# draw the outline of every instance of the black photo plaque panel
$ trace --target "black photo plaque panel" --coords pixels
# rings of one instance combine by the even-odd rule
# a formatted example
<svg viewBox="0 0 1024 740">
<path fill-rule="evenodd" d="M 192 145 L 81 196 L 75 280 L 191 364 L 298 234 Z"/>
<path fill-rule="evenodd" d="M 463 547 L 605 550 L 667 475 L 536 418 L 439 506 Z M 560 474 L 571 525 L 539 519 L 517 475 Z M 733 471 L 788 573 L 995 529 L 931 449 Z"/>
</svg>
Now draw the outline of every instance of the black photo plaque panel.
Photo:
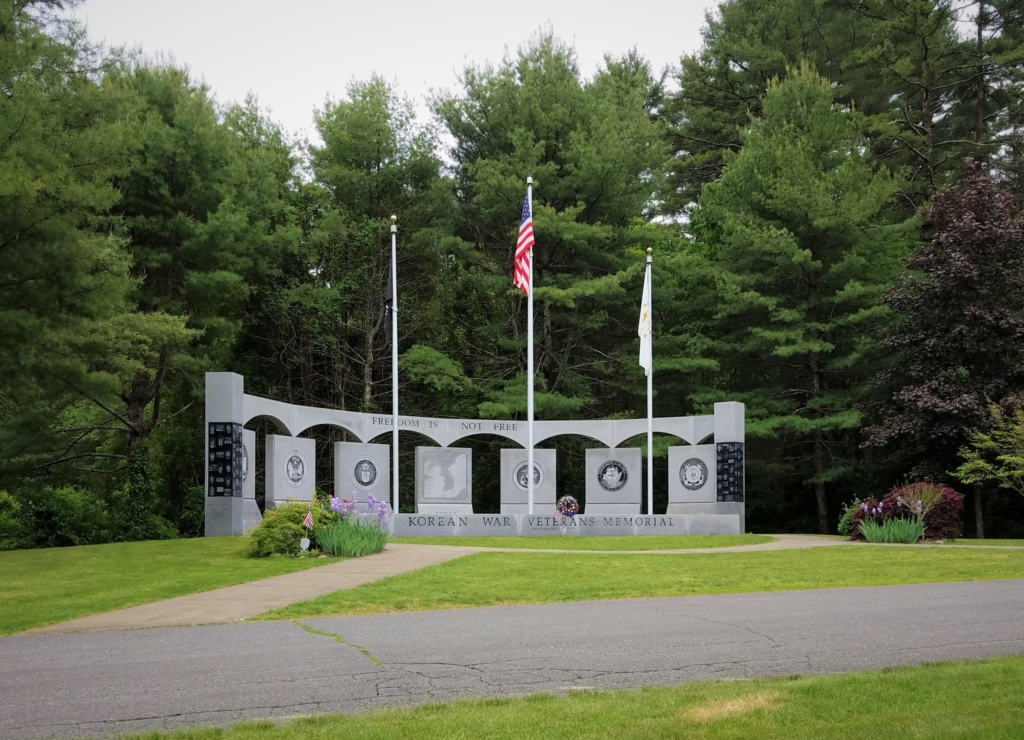
<svg viewBox="0 0 1024 740">
<path fill-rule="evenodd" d="M 744 502 L 744 444 L 738 442 L 716 443 L 717 469 L 717 502 Z"/>
<path fill-rule="evenodd" d="M 243 470 L 242 463 L 243 449 L 241 424 L 222 422 L 212 422 L 208 424 L 209 430 L 207 496 L 242 496 Z"/>
</svg>

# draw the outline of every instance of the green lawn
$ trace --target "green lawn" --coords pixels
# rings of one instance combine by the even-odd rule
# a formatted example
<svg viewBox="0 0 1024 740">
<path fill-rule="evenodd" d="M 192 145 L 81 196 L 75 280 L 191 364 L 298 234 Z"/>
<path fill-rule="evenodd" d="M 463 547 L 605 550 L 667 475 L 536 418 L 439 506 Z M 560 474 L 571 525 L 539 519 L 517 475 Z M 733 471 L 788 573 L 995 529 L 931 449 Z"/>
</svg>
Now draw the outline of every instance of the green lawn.
<svg viewBox="0 0 1024 740">
<path fill-rule="evenodd" d="M 877 740 L 916 738 L 999 740 L 1024 737 L 1024 657 L 970 662 L 944 663 L 831 676 L 692 683 L 676 687 L 649 687 L 632 691 L 573 691 L 567 696 L 537 695 L 513 699 L 466 700 L 353 715 L 321 715 L 278 724 L 267 722 L 237 724 L 230 730 L 207 728 L 129 736 L 135 738 L 189 740 L 307 740 L 318 738 L 433 740 L 440 738 L 513 738 L 517 740 L 595 738 L 687 738 L 707 740 L 808 740 L 826 738 Z"/>
<path fill-rule="evenodd" d="M 6 634 L 86 615 L 283 574 L 333 562 L 337 559 L 295 558 L 249 558 L 244 555 L 247 539 L 239 537 L 210 538 L 124 543 L 88 546 L 0 552 L 0 635 Z"/>
<path fill-rule="evenodd" d="M 968 545 L 1001 547 L 1024 547 L 1024 539 L 959 539 L 946 541 L 941 544 L 956 545 Z"/>
<path fill-rule="evenodd" d="M 677 536 L 544 536 L 518 537 L 494 536 L 464 537 L 400 537 L 389 540 L 398 543 L 529 549 L 600 550 L 643 550 L 698 549 L 760 544 L 775 541 L 771 536 L 746 534 L 745 535 Z"/>
<path fill-rule="evenodd" d="M 997 548 L 975 549 L 863 546 L 737 553 L 674 555 L 630 555 L 559 553 L 480 553 L 274 610 L 257 618 L 271 619 L 517 604 L 623 598 L 770 591 L 929 582 L 1024 578 L 1024 551 Z"/>
</svg>

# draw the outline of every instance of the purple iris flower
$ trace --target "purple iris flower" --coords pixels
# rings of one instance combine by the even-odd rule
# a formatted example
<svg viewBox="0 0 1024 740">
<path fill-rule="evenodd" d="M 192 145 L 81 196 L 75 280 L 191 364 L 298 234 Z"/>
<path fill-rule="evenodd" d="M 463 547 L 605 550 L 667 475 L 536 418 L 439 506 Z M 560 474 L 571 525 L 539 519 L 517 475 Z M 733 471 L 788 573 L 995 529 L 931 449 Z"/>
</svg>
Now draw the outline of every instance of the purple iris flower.
<svg viewBox="0 0 1024 740">
<path fill-rule="evenodd" d="M 330 498 L 329 506 L 330 510 L 334 512 L 340 512 L 342 509 L 342 501 L 334 496 Z"/>
<path fill-rule="evenodd" d="M 369 492 L 367 499 L 367 504 L 368 508 L 372 508 L 375 504 L 376 500 L 373 494 Z"/>
</svg>

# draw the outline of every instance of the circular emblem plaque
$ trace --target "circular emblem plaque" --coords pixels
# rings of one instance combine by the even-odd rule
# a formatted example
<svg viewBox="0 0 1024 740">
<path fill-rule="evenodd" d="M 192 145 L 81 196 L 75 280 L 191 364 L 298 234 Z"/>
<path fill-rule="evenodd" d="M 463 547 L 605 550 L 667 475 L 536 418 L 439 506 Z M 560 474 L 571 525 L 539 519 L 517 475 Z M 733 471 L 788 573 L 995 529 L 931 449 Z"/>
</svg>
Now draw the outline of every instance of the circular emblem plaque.
<svg viewBox="0 0 1024 740">
<path fill-rule="evenodd" d="M 517 466 L 514 472 L 514 478 L 516 486 L 521 490 L 528 491 L 529 484 L 527 470 L 528 466 L 528 462 L 524 462 Z M 544 476 L 542 468 L 535 461 L 533 472 L 535 490 L 542 484 Z"/>
<path fill-rule="evenodd" d="M 303 455 L 297 449 L 290 452 L 285 464 L 285 477 L 292 486 L 297 487 L 302 483 L 306 473 L 306 463 Z"/>
<path fill-rule="evenodd" d="M 372 458 L 366 457 L 361 457 L 355 464 L 353 468 L 353 479 L 356 485 L 362 488 L 367 489 L 372 488 L 376 483 L 378 476 L 378 467 L 376 463 Z"/>
<path fill-rule="evenodd" d="M 601 465 L 598 471 L 597 477 L 598 481 L 602 488 L 608 491 L 615 491 L 619 490 L 626 484 L 628 477 L 626 466 L 618 460 L 610 460 Z"/>
<path fill-rule="evenodd" d="M 685 488 L 689 490 L 695 490 L 699 489 L 706 483 L 708 475 L 707 468 L 704 462 L 695 458 L 691 458 L 686 460 L 681 466 L 679 472 L 680 481 Z"/>
<path fill-rule="evenodd" d="M 243 481 L 247 480 L 249 469 L 249 457 L 247 447 L 243 444 L 241 448 L 241 465 L 242 479 Z"/>
</svg>

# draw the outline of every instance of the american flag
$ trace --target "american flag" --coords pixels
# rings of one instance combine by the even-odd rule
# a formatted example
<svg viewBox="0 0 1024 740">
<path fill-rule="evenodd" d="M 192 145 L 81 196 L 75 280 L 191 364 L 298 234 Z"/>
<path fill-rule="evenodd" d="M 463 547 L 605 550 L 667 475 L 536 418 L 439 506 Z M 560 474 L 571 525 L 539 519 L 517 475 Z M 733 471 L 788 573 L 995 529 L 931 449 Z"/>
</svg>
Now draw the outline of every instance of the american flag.
<svg viewBox="0 0 1024 740">
<path fill-rule="evenodd" d="M 535 243 L 532 221 L 532 213 L 529 192 L 524 198 L 521 223 L 514 260 L 514 266 L 513 285 L 521 290 L 524 294 L 529 295 L 531 288 L 531 250 Z"/>
<path fill-rule="evenodd" d="M 563 516 L 561 510 L 557 509 L 556 510 L 554 514 L 554 520 L 556 524 L 560 524 Z"/>
<path fill-rule="evenodd" d="M 303 521 L 302 526 L 308 530 L 312 530 L 314 526 L 313 518 L 311 509 L 312 503 L 310 503 Z"/>
</svg>

